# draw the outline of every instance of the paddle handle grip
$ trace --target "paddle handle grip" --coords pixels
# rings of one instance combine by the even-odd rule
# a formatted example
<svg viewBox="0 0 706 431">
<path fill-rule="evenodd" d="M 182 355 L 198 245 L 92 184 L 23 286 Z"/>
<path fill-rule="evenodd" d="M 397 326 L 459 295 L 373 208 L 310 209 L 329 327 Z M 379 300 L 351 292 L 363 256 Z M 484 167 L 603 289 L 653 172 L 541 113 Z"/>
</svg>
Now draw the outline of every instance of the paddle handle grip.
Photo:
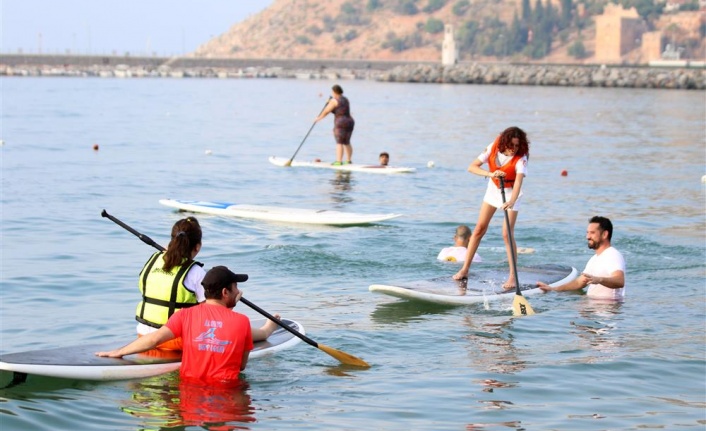
<svg viewBox="0 0 706 431">
<path fill-rule="evenodd" d="M 160 251 L 165 251 L 164 247 L 163 247 L 157 243 L 149 237 L 140 233 L 121 221 L 108 213 L 104 208 L 101 213 L 101 216 L 109 219 L 115 223 L 122 227 L 131 233 L 136 236 L 145 243 L 154 247 Z"/>
</svg>

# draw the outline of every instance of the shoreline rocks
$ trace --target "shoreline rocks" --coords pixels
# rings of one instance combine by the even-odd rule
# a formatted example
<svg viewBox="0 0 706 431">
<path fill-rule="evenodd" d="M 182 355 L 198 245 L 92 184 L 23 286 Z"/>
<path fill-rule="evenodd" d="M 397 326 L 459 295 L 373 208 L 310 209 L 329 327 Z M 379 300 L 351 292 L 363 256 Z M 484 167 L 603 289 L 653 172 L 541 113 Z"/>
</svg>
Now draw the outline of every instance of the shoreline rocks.
<svg viewBox="0 0 706 431">
<path fill-rule="evenodd" d="M 222 79 L 263 78 L 341 80 L 361 79 L 385 82 L 536 86 L 594 87 L 662 89 L 706 90 L 706 67 L 643 67 L 592 65 L 520 64 L 467 62 L 449 66 L 432 63 L 347 62 L 332 60 L 241 60 L 173 59 L 164 62 L 151 59 L 144 61 L 132 58 L 121 64 L 119 58 L 104 59 L 100 62 L 79 58 L 80 61 L 61 63 L 55 59 L 53 63 L 31 62 L 0 61 L 0 76 L 50 76 L 120 78 L 218 78 Z"/>
<path fill-rule="evenodd" d="M 582 66 L 548 65 L 517 65 L 473 63 L 469 64 L 449 66 L 433 65 L 415 65 L 399 66 L 381 73 L 377 80 L 387 82 L 407 82 L 494 85 L 552 86 L 635 88 L 706 90 L 706 69 L 631 67 Z"/>
</svg>

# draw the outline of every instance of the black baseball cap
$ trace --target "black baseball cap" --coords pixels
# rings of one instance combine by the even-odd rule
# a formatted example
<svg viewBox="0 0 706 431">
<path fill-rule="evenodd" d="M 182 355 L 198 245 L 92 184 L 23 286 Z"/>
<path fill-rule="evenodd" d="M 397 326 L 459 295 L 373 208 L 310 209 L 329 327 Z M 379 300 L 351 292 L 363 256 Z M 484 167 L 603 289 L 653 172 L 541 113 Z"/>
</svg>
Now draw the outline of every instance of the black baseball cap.
<svg viewBox="0 0 706 431">
<path fill-rule="evenodd" d="M 248 275 L 244 274 L 236 274 L 230 271 L 226 266 L 216 266 L 209 270 L 202 281 L 202 284 L 206 290 L 216 290 L 229 287 L 234 282 L 244 282 L 248 280 Z"/>
</svg>

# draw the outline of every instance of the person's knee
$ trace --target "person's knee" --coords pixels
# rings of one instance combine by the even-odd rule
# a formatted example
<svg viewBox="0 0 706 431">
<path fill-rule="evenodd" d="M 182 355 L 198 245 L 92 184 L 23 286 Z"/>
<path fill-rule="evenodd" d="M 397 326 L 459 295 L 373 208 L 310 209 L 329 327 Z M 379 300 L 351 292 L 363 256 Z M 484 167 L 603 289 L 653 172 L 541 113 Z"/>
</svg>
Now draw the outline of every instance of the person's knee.
<svg viewBox="0 0 706 431">
<path fill-rule="evenodd" d="M 473 231 L 473 232 L 472 236 L 480 238 L 482 238 L 487 231 L 488 227 L 487 225 L 476 225 Z"/>
</svg>

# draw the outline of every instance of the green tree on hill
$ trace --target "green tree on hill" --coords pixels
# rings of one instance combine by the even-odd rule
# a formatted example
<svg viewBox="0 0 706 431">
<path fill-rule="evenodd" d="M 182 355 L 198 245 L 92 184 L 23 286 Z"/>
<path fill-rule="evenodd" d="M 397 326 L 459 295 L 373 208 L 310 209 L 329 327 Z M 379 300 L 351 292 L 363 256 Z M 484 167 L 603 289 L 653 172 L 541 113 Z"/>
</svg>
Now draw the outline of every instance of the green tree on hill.
<svg viewBox="0 0 706 431">
<path fill-rule="evenodd" d="M 527 46 L 527 40 L 529 27 L 527 23 L 521 21 L 517 14 L 515 13 L 511 27 L 510 26 L 508 45 L 508 54 L 512 54 L 520 52 Z"/>
<path fill-rule="evenodd" d="M 664 6 L 666 2 L 657 3 L 653 0 L 619 0 L 618 3 L 626 9 L 634 7 L 642 18 L 650 22 L 659 17 L 663 12 Z"/>
<path fill-rule="evenodd" d="M 560 24 L 559 28 L 564 29 L 570 27 L 572 22 L 573 14 L 573 4 L 572 0 L 561 0 L 560 4 L 561 6 L 561 13 L 559 22 Z"/>
<path fill-rule="evenodd" d="M 431 34 L 437 34 L 444 31 L 444 25 L 443 21 L 440 20 L 432 17 L 430 17 L 427 21 L 424 27 L 425 31 Z"/>
<path fill-rule="evenodd" d="M 368 0 L 366 7 L 367 12 L 372 12 L 378 9 L 382 8 L 382 1 L 380 0 Z"/>
<path fill-rule="evenodd" d="M 422 9 L 425 13 L 429 13 L 430 14 L 442 8 L 446 5 L 447 1 L 448 0 L 429 0 L 427 6 L 426 6 Z"/>
<path fill-rule="evenodd" d="M 526 23 L 530 21 L 532 16 L 532 10 L 530 2 L 530 0 L 522 0 L 522 5 L 521 9 L 522 13 L 522 21 Z"/>
<path fill-rule="evenodd" d="M 452 9 L 452 12 L 457 16 L 462 16 L 466 14 L 466 13 L 470 8 L 470 4 L 469 0 L 458 0 L 454 5 Z"/>
<path fill-rule="evenodd" d="M 397 0 L 397 3 L 394 8 L 395 12 L 402 15 L 415 15 L 419 13 L 419 10 L 416 4 L 415 0 Z"/>
</svg>

